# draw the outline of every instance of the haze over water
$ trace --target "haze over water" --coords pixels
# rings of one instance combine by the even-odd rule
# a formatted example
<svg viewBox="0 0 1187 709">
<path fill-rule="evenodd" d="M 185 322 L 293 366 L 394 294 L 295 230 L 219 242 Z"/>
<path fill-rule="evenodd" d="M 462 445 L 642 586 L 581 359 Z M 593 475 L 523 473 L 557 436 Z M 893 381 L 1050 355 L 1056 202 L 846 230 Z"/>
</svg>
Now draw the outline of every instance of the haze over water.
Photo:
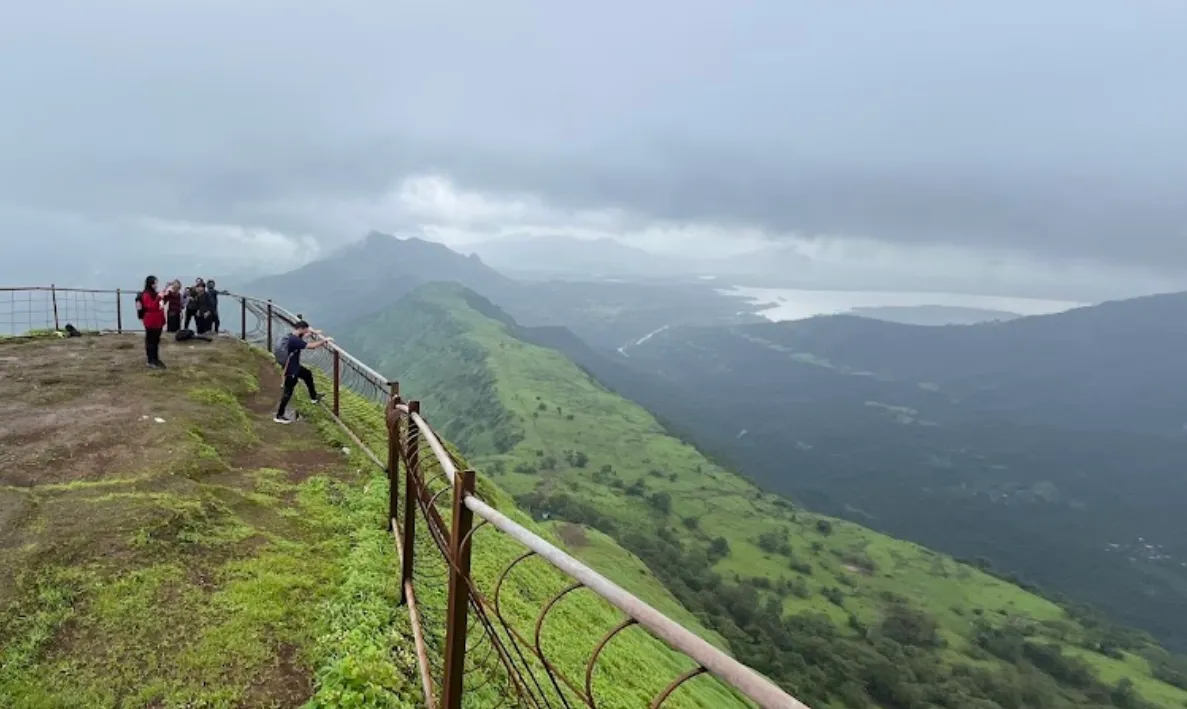
<svg viewBox="0 0 1187 709">
<path fill-rule="evenodd" d="M 799 320 L 821 315 L 829 315 L 845 313 L 857 308 L 896 306 L 946 306 L 1011 312 L 1020 315 L 1038 315 L 1062 312 L 1088 303 L 1048 299 L 935 292 L 823 290 L 743 287 L 736 286 L 719 290 L 725 294 L 737 296 L 755 304 L 773 304 L 760 311 L 761 315 L 773 321 Z"/>
</svg>

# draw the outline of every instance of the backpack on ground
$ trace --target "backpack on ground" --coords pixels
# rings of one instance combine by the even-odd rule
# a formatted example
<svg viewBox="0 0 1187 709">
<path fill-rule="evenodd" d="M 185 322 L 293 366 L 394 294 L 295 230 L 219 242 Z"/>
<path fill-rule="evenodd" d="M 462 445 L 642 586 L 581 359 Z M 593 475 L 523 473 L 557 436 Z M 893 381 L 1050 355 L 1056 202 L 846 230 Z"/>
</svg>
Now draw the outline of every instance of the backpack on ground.
<svg viewBox="0 0 1187 709">
<path fill-rule="evenodd" d="M 188 329 L 182 329 L 175 333 L 175 341 L 180 342 L 191 340 L 195 338 L 195 331 Z"/>
</svg>

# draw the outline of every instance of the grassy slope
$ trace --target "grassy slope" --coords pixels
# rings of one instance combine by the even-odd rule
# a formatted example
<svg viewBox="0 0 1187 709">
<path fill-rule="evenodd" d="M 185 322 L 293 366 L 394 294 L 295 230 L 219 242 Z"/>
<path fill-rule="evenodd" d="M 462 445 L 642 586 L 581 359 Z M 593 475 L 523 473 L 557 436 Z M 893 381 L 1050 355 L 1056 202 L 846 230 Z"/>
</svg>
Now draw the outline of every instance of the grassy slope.
<svg viewBox="0 0 1187 709">
<path fill-rule="evenodd" d="M 728 643 L 718 634 L 706 628 L 696 616 L 691 613 L 657 580 L 644 563 L 635 555 L 624 549 L 610 537 L 596 529 L 564 522 L 545 522 L 541 526 L 549 532 L 558 546 L 567 550 L 570 554 L 708 641 L 725 650 L 729 650 Z"/>
<path fill-rule="evenodd" d="M 481 385 L 470 395 L 482 401 L 474 416 L 491 411 L 485 435 L 469 439 L 464 428 L 451 431 L 481 470 L 498 471 L 500 485 L 516 496 L 558 490 L 595 507 L 621 530 L 652 534 L 658 522 L 689 543 L 702 544 L 719 535 L 727 540 L 732 553 L 716 565 L 722 575 L 805 582 L 810 591 L 806 599 L 787 593 L 782 599 L 786 612 L 820 611 L 843 627 L 853 617 L 869 626 L 881 618 L 887 597 L 904 598 L 935 616 L 947 644 L 944 661 L 978 665 L 999 662 L 972 645 L 976 618 L 1031 626 L 1032 638 L 1056 640 L 1056 632 L 1073 645 L 1086 633 L 1057 606 L 1026 591 L 919 546 L 889 538 L 853 524 L 800 511 L 705 459 L 692 447 L 667 435 L 646 411 L 604 390 L 559 353 L 516 340 L 506 323 L 481 313 L 486 308 L 456 287 L 435 285 L 419 290 L 405 302 L 349 335 L 382 370 L 398 374 L 407 395 L 425 398 L 428 412 L 448 420 L 460 411 L 436 396 L 460 379 Z M 1187 693 L 1153 679 L 1144 659 L 1128 653 L 1122 663 L 1095 653 L 1082 653 L 1107 681 L 1128 676 L 1147 700 L 1163 706 L 1183 706 Z M 764 552 L 755 542 L 764 532 L 786 537 L 792 557 L 813 567 L 807 576 L 789 568 L 789 554 Z M 622 489 L 642 481 L 646 495 L 669 494 L 673 513 L 664 516 L 643 497 L 627 495 Z M 820 591 L 834 587 L 843 593 L 843 609 L 825 599 Z M 589 461 L 579 468 L 567 460 L 573 450 L 587 454 Z M 491 431 L 515 445 L 493 446 Z M 697 529 L 688 529 L 681 518 L 695 518 Z M 831 525 L 831 533 L 820 532 L 821 521 Z"/>
<path fill-rule="evenodd" d="M 9 518 L 0 537 L 17 543 L 0 545 L 0 570 L 15 581 L 0 591 L 0 707 L 269 706 L 416 706 L 418 693 L 405 668 L 411 667 L 407 627 L 396 607 L 390 582 L 391 552 L 374 520 L 382 517 L 386 499 L 357 459 L 333 452 L 303 424 L 278 432 L 244 404 L 272 402 L 274 391 L 261 392 L 257 374 L 269 360 L 233 343 L 220 343 L 200 352 L 167 347 L 168 373 L 146 373 L 133 340 L 88 338 L 51 344 L 34 341 L 5 345 L 5 355 L 47 360 L 45 347 L 68 348 L 73 365 L 27 376 L 50 376 L 61 392 L 84 386 L 89 400 L 137 400 L 138 410 L 165 418 L 163 425 L 133 415 L 120 432 L 131 439 L 146 426 L 158 437 L 142 457 L 122 458 L 117 444 L 109 453 L 117 464 L 104 475 L 57 483 L 3 487 L 0 497 L 21 500 L 25 514 Z M 44 410 L 53 403 L 32 393 L 21 401 Z M 354 700 L 367 694 L 383 700 L 365 704 Z M 54 468 L 32 471 L 43 477 Z"/>
<path fill-rule="evenodd" d="M 0 486 L 0 543 L 0 571 L 17 581 L 0 587 L 0 706 L 18 708 L 78 706 L 276 706 L 401 708 L 422 705 L 407 615 L 396 600 L 397 561 L 382 526 L 387 504 L 387 482 L 322 410 L 296 397 L 306 421 L 284 429 L 268 423 L 275 373 L 261 393 L 260 378 L 273 368 L 269 356 L 227 342 L 197 355 L 166 349 L 172 368 L 162 376 L 144 374 L 131 342 L 120 343 L 98 388 L 132 383 L 157 414 L 167 408 L 168 430 L 159 444 L 162 461 L 97 479 L 28 487 Z M 641 705 L 690 664 L 636 629 L 614 640 L 594 676 L 600 706 L 623 709 Z M 569 675 L 581 678 L 588 650 L 621 617 L 602 602 L 575 593 L 545 625 L 544 648 Z M 508 579 L 503 613 L 528 638 L 540 606 L 568 581 L 542 565 L 527 564 Z M 445 598 L 439 563 L 422 526 L 418 535 L 418 592 L 430 648 L 441 647 Z M 474 573 L 488 593 L 501 570 L 523 549 L 490 529 L 475 536 Z M 342 416 L 372 449 L 382 450 L 385 436 L 379 408 L 344 391 Z M 744 706 L 716 684 L 702 681 L 673 696 L 670 705 L 690 709 Z M 507 688 L 488 663 L 469 668 L 468 686 L 483 685 L 482 674 L 496 675 L 468 701 L 494 706 Z M 480 490 L 490 502 L 546 537 L 551 533 L 518 512 L 501 491 L 484 480 Z M 114 342 L 88 339 L 53 345 L 91 350 L 86 359 L 100 359 L 94 349 Z M 83 385 L 88 372 L 54 372 L 57 386 Z M 599 543 L 600 552 L 622 559 L 624 551 Z M 43 345 L 35 341 L 10 345 L 34 349 Z M 22 515 L 6 514 L 16 504 Z"/>
</svg>

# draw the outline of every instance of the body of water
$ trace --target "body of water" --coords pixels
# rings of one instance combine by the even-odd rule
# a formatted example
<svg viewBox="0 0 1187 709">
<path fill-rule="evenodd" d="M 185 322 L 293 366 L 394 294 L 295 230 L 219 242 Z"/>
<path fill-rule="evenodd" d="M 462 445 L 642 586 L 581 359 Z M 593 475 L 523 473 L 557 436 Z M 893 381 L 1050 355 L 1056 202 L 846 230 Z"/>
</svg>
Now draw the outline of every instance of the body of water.
<svg viewBox="0 0 1187 709">
<path fill-rule="evenodd" d="M 855 308 L 942 306 L 1002 311 L 1023 315 L 1037 315 L 1061 312 L 1088 304 L 1078 302 L 1046 299 L 929 292 L 816 290 L 740 287 L 732 287 L 718 292 L 742 298 L 757 305 L 771 304 L 759 313 L 773 321 L 786 321 L 803 319 L 816 316 L 847 313 Z"/>
</svg>

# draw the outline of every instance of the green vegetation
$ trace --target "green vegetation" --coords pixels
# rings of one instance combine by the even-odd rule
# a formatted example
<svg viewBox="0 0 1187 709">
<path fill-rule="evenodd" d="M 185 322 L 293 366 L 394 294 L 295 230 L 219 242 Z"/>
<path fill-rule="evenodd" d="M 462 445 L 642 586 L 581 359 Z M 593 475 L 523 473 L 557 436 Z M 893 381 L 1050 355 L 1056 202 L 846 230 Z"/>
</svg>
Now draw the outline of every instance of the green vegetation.
<svg viewBox="0 0 1187 709">
<path fill-rule="evenodd" d="M 1187 519 L 1180 510 L 1187 495 L 1187 446 L 1182 435 L 1187 406 L 1176 384 L 1187 376 L 1181 352 L 1187 344 L 1187 295 L 1179 293 L 1125 300 L 1052 315 L 968 326 L 918 327 L 845 316 L 731 327 L 672 327 L 630 350 L 630 376 L 623 375 L 621 363 L 604 357 L 580 360 L 594 376 L 652 412 L 720 460 L 768 488 L 794 497 L 808 506 L 962 558 L 984 558 L 1054 598 L 1064 597 L 1099 608 L 1117 622 L 1146 630 L 1166 646 L 1187 653 Z M 722 393 L 709 416 L 687 401 L 707 390 Z M 565 348 L 571 356 L 582 356 L 581 348 Z"/>
<path fill-rule="evenodd" d="M 3 355 L 25 368 L 18 388 L 3 380 L 8 401 L 34 408 L 45 421 L 57 408 L 77 405 L 74 389 L 87 386 L 89 401 L 109 406 L 123 424 L 104 438 L 109 422 L 97 408 L 87 412 L 98 420 L 74 428 L 37 431 L 0 454 L 0 666 L 0 705 L 8 709 L 55 707 L 274 707 L 401 709 L 423 705 L 408 615 L 397 603 L 398 563 L 383 523 L 387 508 L 387 481 L 322 409 L 296 398 L 304 420 L 283 428 L 269 423 L 278 378 L 269 356 L 230 342 L 168 352 L 168 373 L 145 373 L 131 340 L 86 338 L 60 342 L 32 341 L 4 344 Z M 653 695 L 692 664 L 634 628 L 610 644 L 593 678 L 599 705 L 612 709 L 645 706 Z M 547 654 L 567 675 L 580 679 L 592 645 L 621 619 L 621 614 L 587 593 L 573 593 L 547 618 L 542 639 Z M 537 559 L 516 568 L 502 593 L 504 618 L 529 638 L 540 608 L 570 581 Z M 440 650 L 444 633 L 445 570 L 422 524 L 417 535 L 417 590 L 429 647 Z M 696 621 L 650 576 L 640 562 L 606 538 L 590 531 L 588 552 L 617 562 L 622 582 L 697 629 Z M 486 593 L 522 547 L 491 528 L 475 534 L 474 576 Z M 344 392 L 341 417 L 373 449 L 383 451 L 385 436 L 380 408 Z M 494 705 L 509 690 L 500 668 L 479 651 L 466 679 L 476 706 Z M 714 709 L 746 706 L 721 685 L 703 678 L 680 690 L 668 704 L 681 709 Z M 486 500 L 546 537 L 553 533 L 517 510 L 506 494 L 484 479 L 478 488 Z M 57 435 L 61 449 L 34 441 L 33 434 Z M 47 392 L 40 383 L 51 379 L 71 396 Z M 699 628 L 707 639 L 723 644 L 712 632 Z M 42 468 L 50 459 L 68 462 Z M 82 463 L 70 465 L 63 451 Z"/>
<path fill-rule="evenodd" d="M 416 707 L 418 690 L 409 673 L 408 633 L 392 594 L 390 545 L 375 521 L 387 507 L 384 489 L 357 459 L 330 452 L 318 437 L 302 439 L 297 431 L 268 426 L 244 405 L 263 409 L 273 392 L 261 395 L 256 373 L 268 374 L 267 359 L 229 342 L 199 353 L 171 351 L 169 377 L 144 373 L 131 341 L 89 339 L 55 344 L 33 341 L 5 348 L 6 356 L 53 359 L 59 350 L 72 360 L 87 349 L 76 369 L 56 368 L 57 387 L 86 383 L 89 401 L 145 413 L 125 421 L 115 435 L 145 444 L 145 450 L 127 450 L 117 438 L 93 438 L 86 425 L 46 432 L 70 447 L 74 435 L 108 466 L 103 475 L 50 482 L 53 468 L 35 468 L 37 442 L 25 442 L 10 472 L 24 470 L 34 478 L 31 485 L 12 485 L 0 490 L 0 512 L 17 499 L 24 513 L 13 518 L 0 514 L 6 544 L 0 547 L 0 570 L 14 581 L 0 590 L 0 705 L 10 708 L 72 706 L 279 706 Z M 12 395 L 48 415 L 53 407 L 35 388 Z"/>
<path fill-rule="evenodd" d="M 718 634 L 706 628 L 695 615 L 689 612 L 654 576 L 643 561 L 619 545 L 609 536 L 595 529 L 567 522 L 554 522 L 541 525 L 551 533 L 557 546 L 567 550 L 570 554 L 706 640 L 729 653 L 728 643 Z"/>
<path fill-rule="evenodd" d="M 474 295 L 452 286 L 426 286 L 342 339 L 401 381 L 405 395 L 423 398 L 430 420 L 472 418 L 449 435 L 480 469 L 497 473 L 501 485 L 535 516 L 590 526 L 607 533 L 645 562 L 681 603 L 726 640 L 739 658 L 765 672 L 813 706 L 858 707 L 1114 707 L 1184 706 L 1187 692 L 1159 679 L 1175 679 L 1178 662 L 1141 634 L 1121 632 L 1085 618 L 970 565 L 847 522 L 810 513 L 713 464 L 691 446 L 671 436 L 646 411 L 605 390 L 561 354 L 517 339 L 514 326 L 487 304 L 476 310 Z M 464 411 L 437 396 L 464 380 L 482 387 L 467 396 L 483 404 Z M 492 445 L 493 430 L 515 431 L 502 445 Z"/>
</svg>

